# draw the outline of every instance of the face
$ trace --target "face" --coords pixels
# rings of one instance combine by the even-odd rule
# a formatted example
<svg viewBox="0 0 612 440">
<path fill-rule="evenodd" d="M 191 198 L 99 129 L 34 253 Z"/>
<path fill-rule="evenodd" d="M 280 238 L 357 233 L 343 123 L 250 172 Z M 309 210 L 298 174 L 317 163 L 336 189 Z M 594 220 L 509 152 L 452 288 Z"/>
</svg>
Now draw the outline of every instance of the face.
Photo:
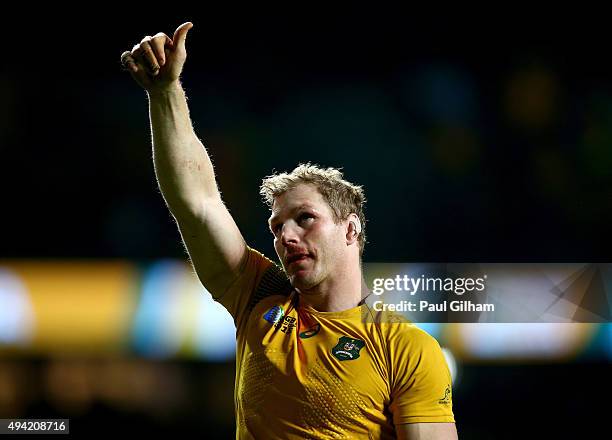
<svg viewBox="0 0 612 440">
<path fill-rule="evenodd" d="M 275 249 L 293 286 L 303 292 L 318 285 L 328 278 L 338 264 L 343 261 L 346 250 L 346 231 L 344 222 L 335 225 L 332 210 L 314 185 L 306 184 L 301 184 L 276 198 L 272 207 L 272 215 L 269 221 L 271 231 L 274 236 L 274 243 Z"/>
</svg>

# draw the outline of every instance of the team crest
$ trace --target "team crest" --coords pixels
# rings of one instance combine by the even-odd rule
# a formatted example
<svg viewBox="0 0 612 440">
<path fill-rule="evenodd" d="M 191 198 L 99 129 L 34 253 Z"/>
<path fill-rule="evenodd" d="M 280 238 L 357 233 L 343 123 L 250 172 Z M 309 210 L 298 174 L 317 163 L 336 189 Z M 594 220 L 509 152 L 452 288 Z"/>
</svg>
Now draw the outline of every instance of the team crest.
<svg viewBox="0 0 612 440">
<path fill-rule="evenodd" d="M 359 358 L 360 354 L 360 350 L 365 346 L 365 342 L 361 340 L 352 338 L 345 336 L 341 336 L 338 343 L 331 351 L 333 356 L 335 356 L 338 360 L 342 361 L 349 360 L 353 360 Z"/>
<path fill-rule="evenodd" d="M 263 318 L 265 320 L 272 324 L 276 324 L 277 323 L 282 319 L 284 315 L 284 311 L 282 307 L 277 305 L 268 310 L 264 315 Z"/>
</svg>

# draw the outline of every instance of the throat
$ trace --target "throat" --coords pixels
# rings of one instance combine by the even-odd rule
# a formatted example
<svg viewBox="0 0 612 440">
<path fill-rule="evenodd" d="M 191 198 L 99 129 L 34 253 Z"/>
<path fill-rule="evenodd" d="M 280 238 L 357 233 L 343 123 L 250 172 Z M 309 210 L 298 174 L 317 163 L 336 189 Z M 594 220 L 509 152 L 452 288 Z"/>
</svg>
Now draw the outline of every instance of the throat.
<svg viewBox="0 0 612 440">
<path fill-rule="evenodd" d="M 337 292 L 332 292 L 324 293 L 311 290 L 305 290 L 295 289 L 298 291 L 301 304 L 306 305 L 317 311 L 324 312 L 339 312 L 357 307 L 362 304 L 363 298 L 360 292 L 347 292 L 344 294 Z"/>
</svg>

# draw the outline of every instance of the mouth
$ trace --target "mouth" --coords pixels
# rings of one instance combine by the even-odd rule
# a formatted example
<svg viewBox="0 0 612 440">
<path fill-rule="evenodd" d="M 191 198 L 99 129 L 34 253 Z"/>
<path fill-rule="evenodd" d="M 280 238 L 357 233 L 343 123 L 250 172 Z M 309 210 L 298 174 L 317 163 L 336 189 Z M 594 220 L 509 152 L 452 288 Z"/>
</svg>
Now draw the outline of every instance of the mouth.
<svg viewBox="0 0 612 440">
<path fill-rule="evenodd" d="M 290 266 L 295 263 L 299 263 L 304 261 L 311 256 L 308 255 L 310 254 L 304 253 L 299 253 L 290 255 L 286 258 L 286 262 L 287 266 Z"/>
</svg>

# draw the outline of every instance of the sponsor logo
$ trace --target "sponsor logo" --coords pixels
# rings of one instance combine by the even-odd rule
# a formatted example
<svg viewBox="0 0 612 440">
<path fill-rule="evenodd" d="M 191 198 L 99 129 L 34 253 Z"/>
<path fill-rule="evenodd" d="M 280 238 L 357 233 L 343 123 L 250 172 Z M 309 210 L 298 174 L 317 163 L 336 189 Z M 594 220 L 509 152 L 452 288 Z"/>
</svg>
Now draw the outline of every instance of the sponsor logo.
<svg viewBox="0 0 612 440">
<path fill-rule="evenodd" d="M 318 334 L 321 328 L 320 324 L 317 324 L 312 327 L 300 333 L 299 332 L 299 337 L 303 339 L 305 339 L 310 338 Z"/>
<path fill-rule="evenodd" d="M 352 360 L 359 358 L 360 354 L 360 350 L 365 346 L 365 342 L 361 340 L 352 338 L 345 336 L 340 337 L 337 345 L 333 347 L 331 351 L 333 356 L 341 361 Z"/>
<path fill-rule="evenodd" d="M 439 404 L 446 405 L 450 404 L 451 400 L 451 397 L 452 393 L 450 385 L 447 385 L 444 395 L 438 402 Z"/>
<path fill-rule="evenodd" d="M 280 329 L 281 332 L 288 334 L 292 332 L 296 327 L 296 323 L 297 319 L 295 317 L 289 316 L 284 316 L 284 318 L 278 322 L 274 324 L 275 329 Z"/>
</svg>

